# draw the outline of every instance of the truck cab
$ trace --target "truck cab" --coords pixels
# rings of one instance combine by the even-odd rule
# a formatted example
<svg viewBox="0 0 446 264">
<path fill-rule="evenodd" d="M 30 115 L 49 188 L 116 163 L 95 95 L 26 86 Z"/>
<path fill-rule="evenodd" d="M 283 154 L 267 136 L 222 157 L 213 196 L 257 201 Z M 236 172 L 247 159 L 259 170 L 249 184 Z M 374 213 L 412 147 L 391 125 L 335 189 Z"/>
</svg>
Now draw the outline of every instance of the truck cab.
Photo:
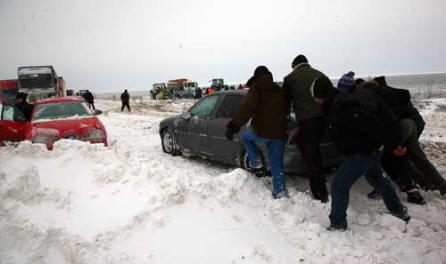
<svg viewBox="0 0 446 264">
<path fill-rule="evenodd" d="M 32 102 L 38 99 L 53 97 L 60 97 L 57 74 L 52 66 L 23 66 L 18 68 L 18 88 L 19 92 L 23 92 L 28 94 L 28 101 Z"/>
</svg>

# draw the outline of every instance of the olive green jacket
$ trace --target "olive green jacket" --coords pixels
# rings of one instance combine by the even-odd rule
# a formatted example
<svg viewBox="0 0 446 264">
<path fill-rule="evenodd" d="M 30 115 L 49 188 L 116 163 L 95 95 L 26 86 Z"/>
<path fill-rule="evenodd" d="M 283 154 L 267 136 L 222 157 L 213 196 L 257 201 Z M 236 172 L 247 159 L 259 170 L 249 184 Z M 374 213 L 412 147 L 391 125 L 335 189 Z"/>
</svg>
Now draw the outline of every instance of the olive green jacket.
<svg viewBox="0 0 446 264">
<path fill-rule="evenodd" d="M 313 68 L 307 63 L 304 63 L 299 65 L 288 75 L 284 78 L 283 91 L 287 99 L 289 104 L 292 105 L 298 122 L 309 119 L 314 117 L 323 116 L 319 108 L 315 102 L 311 91 L 314 81 L 321 76 L 325 76 L 323 73 Z"/>
</svg>

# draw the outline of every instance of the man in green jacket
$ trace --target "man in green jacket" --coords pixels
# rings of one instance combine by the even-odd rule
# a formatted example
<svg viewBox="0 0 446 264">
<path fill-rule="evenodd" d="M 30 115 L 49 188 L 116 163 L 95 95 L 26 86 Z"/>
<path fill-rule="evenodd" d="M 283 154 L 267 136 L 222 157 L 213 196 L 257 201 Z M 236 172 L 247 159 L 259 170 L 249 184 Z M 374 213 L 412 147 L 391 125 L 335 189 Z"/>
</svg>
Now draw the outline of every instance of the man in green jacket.
<svg viewBox="0 0 446 264">
<path fill-rule="evenodd" d="M 328 201 L 328 196 L 325 173 L 321 155 L 320 146 L 325 130 L 325 120 L 319 108 L 313 98 L 312 91 L 312 87 L 314 83 L 318 78 L 323 77 L 329 80 L 325 75 L 321 72 L 311 67 L 307 59 L 304 55 L 299 55 L 292 61 L 292 67 L 293 71 L 284 78 L 283 89 L 285 95 L 290 105 L 292 104 L 299 127 L 299 140 L 298 144 L 307 165 L 307 173 L 309 177 L 311 190 L 314 198 L 324 203 Z M 330 81 L 327 81 L 325 85 L 333 87 Z"/>
</svg>

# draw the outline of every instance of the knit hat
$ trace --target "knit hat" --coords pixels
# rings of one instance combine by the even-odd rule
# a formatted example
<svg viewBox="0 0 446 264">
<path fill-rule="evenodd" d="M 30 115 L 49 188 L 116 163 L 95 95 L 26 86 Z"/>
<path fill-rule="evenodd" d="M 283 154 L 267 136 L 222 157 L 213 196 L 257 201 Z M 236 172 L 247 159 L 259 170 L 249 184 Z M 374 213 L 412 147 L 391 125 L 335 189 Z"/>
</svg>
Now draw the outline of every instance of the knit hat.
<svg viewBox="0 0 446 264">
<path fill-rule="evenodd" d="M 343 75 L 339 80 L 337 85 L 337 89 L 338 89 L 345 92 L 349 92 L 352 90 L 356 83 L 354 78 L 355 74 L 353 71 L 349 71 L 349 72 Z"/>
<path fill-rule="evenodd" d="M 308 61 L 306 57 L 303 55 L 301 54 L 299 55 L 293 60 L 292 65 L 293 69 L 296 65 L 303 63 L 308 63 Z"/>
<path fill-rule="evenodd" d="M 251 86 L 255 79 L 259 77 L 260 76 L 267 74 L 271 74 L 271 73 L 266 66 L 259 66 L 255 69 L 254 74 L 247 82 L 247 85 L 248 87 Z"/>
<path fill-rule="evenodd" d="M 314 81 L 312 87 L 312 91 L 313 97 L 322 97 L 320 98 L 328 97 L 331 93 L 333 89 L 333 87 L 332 83 L 328 77 L 324 76 L 320 76 Z"/>
</svg>

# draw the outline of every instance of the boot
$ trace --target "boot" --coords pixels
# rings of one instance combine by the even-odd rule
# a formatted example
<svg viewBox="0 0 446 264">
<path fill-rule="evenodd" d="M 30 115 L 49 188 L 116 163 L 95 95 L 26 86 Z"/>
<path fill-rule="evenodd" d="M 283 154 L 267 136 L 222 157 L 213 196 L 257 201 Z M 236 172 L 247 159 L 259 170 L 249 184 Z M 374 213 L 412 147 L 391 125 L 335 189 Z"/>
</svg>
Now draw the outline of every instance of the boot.
<svg viewBox="0 0 446 264">
<path fill-rule="evenodd" d="M 414 189 L 406 192 L 407 196 L 407 201 L 410 203 L 419 204 L 417 205 L 422 205 L 426 204 L 426 202 L 418 190 Z"/>
</svg>

